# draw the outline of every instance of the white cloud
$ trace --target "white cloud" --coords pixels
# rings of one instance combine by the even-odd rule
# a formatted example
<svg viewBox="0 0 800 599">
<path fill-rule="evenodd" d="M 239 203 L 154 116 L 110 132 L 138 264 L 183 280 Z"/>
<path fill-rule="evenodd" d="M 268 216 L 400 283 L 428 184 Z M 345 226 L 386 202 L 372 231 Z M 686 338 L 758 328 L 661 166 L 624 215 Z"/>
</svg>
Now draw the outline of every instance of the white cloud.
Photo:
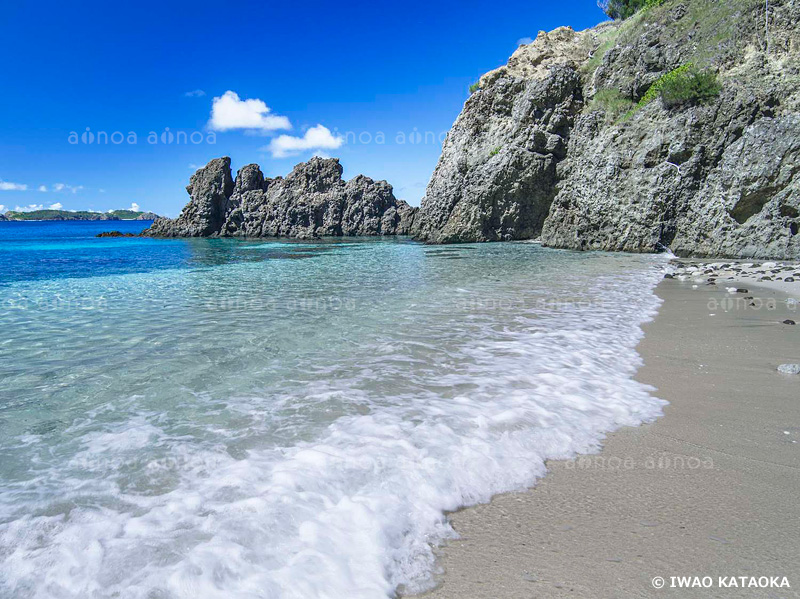
<svg viewBox="0 0 800 599">
<path fill-rule="evenodd" d="M 27 184 L 21 184 L 3 181 L 0 180 L 0 191 L 24 191 L 28 188 Z"/>
<path fill-rule="evenodd" d="M 83 189 L 84 188 L 82 185 L 74 186 L 67 184 L 61 183 L 57 183 L 51 186 L 54 192 L 68 191 L 74 194 Z"/>
<path fill-rule="evenodd" d="M 130 208 L 130 210 L 134 211 L 138 211 L 140 210 L 140 206 L 137 203 L 133 202 L 132 201 Z"/>
<path fill-rule="evenodd" d="M 1 213 L 5 210 L 5 206 L 1 204 L 0 205 L 0 213 Z"/>
<path fill-rule="evenodd" d="M 319 123 L 314 127 L 309 128 L 302 137 L 296 137 L 288 135 L 281 135 L 272 140 L 266 148 L 275 158 L 282 158 L 298 154 L 304 151 L 316 150 L 319 155 L 319 150 L 330 150 L 339 148 L 345 141 L 342 137 L 333 135 L 329 129 Z"/>
<path fill-rule="evenodd" d="M 58 202 L 51 204 L 49 207 L 49 209 L 54 210 L 60 210 L 64 207 L 63 206 L 60 202 Z"/>
<path fill-rule="evenodd" d="M 523 37 L 517 40 L 517 46 L 526 45 L 530 44 L 534 41 L 533 38 L 529 37 Z"/>
<path fill-rule="evenodd" d="M 46 186 L 45 185 L 41 185 L 38 187 L 38 191 L 41 192 L 46 192 L 48 191 Z"/>
<path fill-rule="evenodd" d="M 220 97 L 214 97 L 212 104 L 211 118 L 208 123 L 209 129 L 217 131 L 224 131 L 240 129 L 245 130 L 265 132 L 284 129 L 292 129 L 288 117 L 270 114 L 270 109 L 261 99 L 253 99 L 241 100 L 236 92 L 228 91 Z"/>
<path fill-rule="evenodd" d="M 187 97 L 202 97 L 206 95 L 205 91 L 201 89 L 198 89 L 186 92 L 185 92 L 184 96 Z"/>
<path fill-rule="evenodd" d="M 16 206 L 14 211 L 19 212 L 27 212 L 44 209 L 44 206 L 41 204 L 31 204 L 27 206 Z"/>
<path fill-rule="evenodd" d="M 99 193 L 106 193 L 106 190 L 102 188 L 98 189 Z"/>
</svg>

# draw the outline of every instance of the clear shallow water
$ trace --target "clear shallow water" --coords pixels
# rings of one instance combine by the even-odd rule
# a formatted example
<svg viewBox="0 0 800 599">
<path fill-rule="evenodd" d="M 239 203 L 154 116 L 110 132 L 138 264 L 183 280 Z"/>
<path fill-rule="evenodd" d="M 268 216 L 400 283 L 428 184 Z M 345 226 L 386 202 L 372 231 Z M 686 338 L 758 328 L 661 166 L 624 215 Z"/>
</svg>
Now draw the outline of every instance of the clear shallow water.
<svg viewBox="0 0 800 599">
<path fill-rule="evenodd" d="M 633 348 L 641 337 L 640 323 L 653 315 L 658 303 L 652 292 L 665 264 L 660 257 L 560 252 L 524 243 L 432 247 L 396 240 L 345 240 L 315 243 L 202 240 L 95 239 L 77 223 L 63 223 L 70 234 L 39 235 L 34 241 L 0 227 L 0 452 L 0 597 L 248 598 L 383 597 L 398 587 L 424 588 L 434 565 L 430 545 L 451 534 L 442 511 L 486 500 L 494 493 L 526 487 L 544 473 L 544 461 L 595 449 L 606 431 L 656 418 L 663 403 L 631 378 L 640 361 Z"/>
</svg>

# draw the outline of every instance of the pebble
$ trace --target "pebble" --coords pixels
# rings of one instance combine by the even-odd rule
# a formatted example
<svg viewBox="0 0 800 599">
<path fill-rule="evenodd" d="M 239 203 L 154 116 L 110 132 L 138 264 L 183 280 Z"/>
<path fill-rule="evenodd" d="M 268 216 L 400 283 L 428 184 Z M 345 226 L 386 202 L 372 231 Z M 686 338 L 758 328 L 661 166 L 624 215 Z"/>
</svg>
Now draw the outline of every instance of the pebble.
<svg viewBox="0 0 800 599">
<path fill-rule="evenodd" d="M 786 374 L 796 375 L 800 374 L 800 364 L 782 364 L 777 367 L 777 371 Z"/>
<path fill-rule="evenodd" d="M 789 319 L 787 319 L 781 322 L 784 324 L 789 325 L 794 325 L 796 324 L 794 320 Z"/>
<path fill-rule="evenodd" d="M 728 544 L 730 542 L 725 539 L 720 537 L 714 536 L 707 537 L 711 540 L 724 544 Z"/>
</svg>

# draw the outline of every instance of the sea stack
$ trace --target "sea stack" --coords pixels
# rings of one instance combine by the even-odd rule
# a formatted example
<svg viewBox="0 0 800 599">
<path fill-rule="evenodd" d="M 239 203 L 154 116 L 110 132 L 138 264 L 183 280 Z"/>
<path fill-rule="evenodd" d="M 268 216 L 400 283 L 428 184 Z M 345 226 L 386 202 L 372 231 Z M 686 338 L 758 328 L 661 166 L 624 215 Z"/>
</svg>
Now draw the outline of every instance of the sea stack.
<svg viewBox="0 0 800 599">
<path fill-rule="evenodd" d="M 409 232 L 416 210 L 403 201 L 395 198 L 392 187 L 385 181 L 375 181 L 361 174 L 345 182 L 339 160 L 315 157 L 307 162 L 298 164 L 286 178 L 265 178 L 257 164 L 245 165 L 232 179 L 230 157 L 223 157 L 211 161 L 193 175 L 186 189 L 191 199 L 177 219 L 158 218 L 144 234 L 155 237 L 268 237 L 313 238 L 329 236 L 360 236 L 405 235 Z"/>
</svg>

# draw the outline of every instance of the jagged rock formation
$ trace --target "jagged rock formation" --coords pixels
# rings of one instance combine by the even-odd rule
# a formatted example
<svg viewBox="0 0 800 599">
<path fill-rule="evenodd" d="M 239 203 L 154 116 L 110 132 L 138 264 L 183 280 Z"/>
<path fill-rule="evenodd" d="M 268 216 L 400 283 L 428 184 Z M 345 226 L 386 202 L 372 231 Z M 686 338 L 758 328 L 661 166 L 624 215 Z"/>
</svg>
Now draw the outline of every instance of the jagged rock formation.
<svg viewBox="0 0 800 599">
<path fill-rule="evenodd" d="M 507 65 L 484 76 L 447 137 L 441 157 L 412 228 L 416 238 L 431 242 L 483 241 L 540 237 L 546 245 L 569 248 L 646 252 L 670 249 L 681 255 L 794 258 L 800 256 L 800 66 L 800 6 L 790 0 L 770 1 L 770 54 L 763 39 L 764 4 L 742 0 L 668 0 L 661 6 L 647 10 L 624 22 L 604 24 L 581 33 L 565 28 L 540 34 L 532 44 L 518 48 Z M 637 109 L 634 105 L 660 76 L 689 62 L 718 71 L 723 91 L 709 104 L 666 108 L 657 100 Z"/>
<path fill-rule="evenodd" d="M 123 233 L 119 231 L 114 230 L 114 231 L 101 232 L 101 233 L 95 235 L 95 237 L 102 238 L 113 238 L 132 237 L 136 237 L 138 234 L 127 232 L 129 233 Z"/>
<path fill-rule="evenodd" d="M 375 181 L 362 175 L 345 182 L 342 178 L 342 168 L 337 159 L 314 158 L 296 166 L 286 178 L 265 179 L 258 165 L 251 164 L 241 168 L 234 182 L 231 176 L 230 158 L 224 157 L 212 161 L 193 175 L 187 188 L 191 199 L 177 219 L 158 219 L 144 234 L 152 236 L 175 237 L 220 236 L 310 238 L 326 236 L 408 235 L 416 210 L 403 201 L 394 197 L 391 185 L 384 181 Z"/>
<path fill-rule="evenodd" d="M 541 33 L 534 44 L 520 47 L 508 65 L 488 74 L 481 79 L 481 89 L 468 100 L 445 141 L 441 157 L 428 187 L 414 231 L 415 236 L 429 242 L 488 241 L 531 238 L 539 234 L 555 193 L 558 163 L 565 158 L 570 131 L 583 106 L 581 78 L 575 61 L 586 56 L 588 46 L 596 46 L 592 33 L 576 33 L 568 28 L 560 28 L 549 34 Z"/>
</svg>

